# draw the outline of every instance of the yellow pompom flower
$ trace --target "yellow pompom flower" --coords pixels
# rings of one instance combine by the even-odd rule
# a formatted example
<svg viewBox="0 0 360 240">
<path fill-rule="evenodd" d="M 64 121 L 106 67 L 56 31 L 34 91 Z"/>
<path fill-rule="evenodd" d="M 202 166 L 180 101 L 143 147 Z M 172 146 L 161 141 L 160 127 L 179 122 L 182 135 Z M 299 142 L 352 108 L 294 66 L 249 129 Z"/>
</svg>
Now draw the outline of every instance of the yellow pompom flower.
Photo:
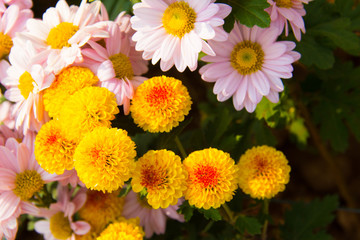
<svg viewBox="0 0 360 240">
<path fill-rule="evenodd" d="M 289 181 L 289 174 L 291 169 L 285 156 L 281 151 L 277 151 L 275 148 L 267 146 L 257 146 L 246 151 L 240 158 L 238 163 L 239 171 L 239 186 L 245 193 L 250 195 L 253 198 L 262 199 L 266 198 L 269 199 L 275 196 L 277 193 L 285 190 L 285 186 Z"/>
<path fill-rule="evenodd" d="M 64 130 L 61 126 L 60 122 L 56 120 L 51 120 L 42 126 L 36 137 L 35 142 L 35 157 L 40 166 L 45 170 L 50 173 L 62 174 L 66 170 L 71 170 L 74 166 L 73 156 L 77 145 L 80 139 L 74 138 L 69 136 L 68 132 Z"/>
<path fill-rule="evenodd" d="M 143 240 L 145 234 L 141 226 L 139 226 L 139 218 L 135 218 L 129 219 L 122 218 L 120 221 L 110 224 L 101 234 L 97 239 L 98 240 Z"/>
<path fill-rule="evenodd" d="M 137 89 L 132 100 L 130 108 L 131 115 L 137 125 L 149 132 L 169 132 L 174 127 L 178 126 L 180 122 L 184 120 L 185 116 L 189 113 L 192 102 L 186 87 L 182 83 L 181 81 L 171 77 L 161 76 L 157 76 L 149 79 L 142 83 Z"/>
<path fill-rule="evenodd" d="M 87 190 L 87 199 L 85 203 L 82 208 L 78 212 L 79 218 L 87 222 L 91 225 L 91 231 L 92 235 L 99 235 L 105 228 L 110 222 L 114 222 L 119 219 L 122 215 L 124 201 L 124 197 L 118 197 L 120 191 L 118 190 L 111 193 L 105 193 L 98 191 Z"/>
<path fill-rule="evenodd" d="M 166 208 L 170 205 L 175 205 L 178 201 L 179 198 L 183 196 L 183 193 L 186 188 L 186 184 L 187 174 L 181 162 L 181 158 L 171 151 L 165 150 L 150 150 L 136 162 L 136 167 L 131 182 L 132 188 L 134 192 L 139 192 L 146 188 L 147 192 L 147 202 L 155 209 L 162 208 Z"/>
<path fill-rule="evenodd" d="M 76 66 L 72 66 L 64 69 L 57 75 L 51 86 L 44 91 L 44 97 L 43 95 L 45 109 L 48 113 L 50 117 L 58 118 L 61 110 L 65 101 L 73 94 L 77 91 L 85 87 L 90 86 L 97 84 L 99 80 L 90 69 L 83 67 Z"/>
<path fill-rule="evenodd" d="M 96 127 L 100 126 L 111 127 L 111 120 L 115 119 L 115 115 L 119 112 L 116 101 L 115 95 L 106 88 L 94 87 L 86 87 L 79 90 L 69 97 L 67 101 L 64 104 L 60 113 L 60 120 L 62 123 L 64 128 L 68 129 L 71 134 L 76 136 L 83 137 L 87 133 L 91 131 Z"/>
<path fill-rule="evenodd" d="M 74 156 L 74 165 L 79 178 L 89 189 L 103 191 L 111 192 L 123 186 L 125 181 L 129 179 L 135 167 L 135 163 L 134 158 L 136 157 L 135 144 L 127 134 L 125 130 L 113 128 L 109 129 L 105 127 L 98 127 L 91 132 L 85 135 L 76 148 Z"/>
<path fill-rule="evenodd" d="M 238 169 L 234 161 L 229 154 L 214 148 L 210 148 L 192 152 L 183 162 L 184 166 L 188 173 L 187 189 L 185 192 L 185 199 L 187 199 L 191 205 L 193 205 L 198 208 L 202 208 L 206 209 L 213 208 L 218 208 L 222 204 L 232 199 L 235 191 L 237 188 L 237 183 Z"/>
</svg>

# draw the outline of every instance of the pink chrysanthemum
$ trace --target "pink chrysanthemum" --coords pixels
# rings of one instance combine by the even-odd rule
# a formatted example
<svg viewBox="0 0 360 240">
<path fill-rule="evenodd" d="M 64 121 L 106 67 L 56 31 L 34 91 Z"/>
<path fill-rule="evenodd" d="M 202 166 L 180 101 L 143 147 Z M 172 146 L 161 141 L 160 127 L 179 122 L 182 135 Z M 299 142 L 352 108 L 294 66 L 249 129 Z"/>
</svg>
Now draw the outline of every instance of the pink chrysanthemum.
<svg viewBox="0 0 360 240">
<path fill-rule="evenodd" d="M 154 233 L 159 234 L 165 233 L 166 227 L 166 221 L 168 217 L 176 220 L 180 222 L 184 222 L 184 216 L 177 213 L 177 210 L 182 203 L 184 199 L 179 199 L 177 205 L 171 205 L 167 208 L 163 209 L 164 208 L 153 209 L 146 201 L 146 197 L 142 200 L 137 194 L 132 191 L 130 191 L 126 197 L 124 206 L 123 211 L 123 216 L 127 218 L 131 218 L 140 217 L 140 226 L 144 227 L 146 238 L 150 238 Z"/>
<path fill-rule="evenodd" d="M 5 61 L 1 61 L 1 69 L 5 69 L 6 65 L 8 66 L 7 73 L 8 76 L 1 80 L 1 82 L 7 89 L 4 96 L 9 100 L 15 102 L 13 113 L 16 118 L 15 128 L 23 131 L 24 135 L 29 130 L 38 131 L 43 123 L 49 120 L 43 104 L 43 90 L 50 86 L 54 79 L 54 75 L 45 71 L 42 65 L 39 64 L 39 53 L 33 46 L 30 41 L 26 41 L 25 45 L 19 44 L 14 45 L 10 54 L 9 59 L 11 66 Z"/>
<path fill-rule="evenodd" d="M 279 30 L 278 34 L 281 34 L 285 28 L 285 35 L 288 36 L 288 21 L 292 29 L 295 37 L 299 42 L 301 39 L 301 32 L 305 33 L 305 25 L 302 17 L 305 16 L 306 12 L 304 8 L 303 3 L 308 4 L 311 0 L 268 0 L 270 7 L 265 10 L 270 14 L 271 21 L 271 25 Z"/>
<path fill-rule="evenodd" d="M 55 8 L 49 8 L 44 14 L 42 20 L 36 19 L 30 19 L 27 23 L 28 32 L 24 32 L 20 34 L 19 38 L 23 40 L 31 40 L 35 45 L 35 47 L 42 50 L 44 56 L 47 56 L 47 65 L 49 71 L 54 71 L 55 75 L 65 67 L 73 63 L 78 63 L 83 61 L 81 50 L 81 47 L 86 44 L 89 39 L 93 37 L 108 37 L 107 32 L 102 30 L 104 24 L 98 21 L 99 17 L 98 16 L 101 4 L 100 1 L 95 1 L 89 4 L 88 4 L 86 0 L 82 0 L 80 6 L 69 6 L 65 0 L 59 0 Z"/>
<path fill-rule="evenodd" d="M 16 5 L 21 9 L 30 9 L 33 5 L 32 0 L 0 0 L 0 13 L 6 12 L 7 6 Z"/>
<path fill-rule="evenodd" d="M 14 44 L 13 41 L 15 34 L 24 30 L 25 30 L 26 22 L 33 17 L 33 12 L 29 9 L 25 9 L 21 10 L 18 5 L 10 5 L 4 12 L 0 17 L 0 59 L 2 59 L 9 54 L 11 49 Z"/>
<path fill-rule="evenodd" d="M 253 112 L 263 96 L 267 97 L 270 101 L 275 103 L 279 101 L 279 92 L 283 91 L 284 87 L 281 78 L 291 78 L 293 69 L 291 64 L 300 58 L 300 54 L 292 50 L 295 48 L 295 42 L 283 41 L 275 42 L 278 36 L 277 29 L 271 28 L 263 29 L 256 26 L 249 28 L 236 22 L 233 29 L 230 33 L 228 41 L 222 43 L 213 41 L 209 41 L 210 46 L 214 49 L 216 56 L 206 56 L 201 59 L 211 63 L 202 67 L 199 71 L 203 80 L 210 82 L 216 82 L 213 91 L 217 95 L 217 99 L 222 102 L 233 96 L 233 103 L 236 110 L 240 110 L 245 107 L 248 112 Z"/>
<path fill-rule="evenodd" d="M 25 143 L 18 143 L 16 139 L 9 138 L 4 146 L 0 146 L 0 225 L 0 229 L 8 239 L 14 239 L 18 226 L 16 220 L 20 214 L 27 213 L 33 215 L 37 215 L 38 209 L 28 201 L 34 194 L 42 189 L 45 183 L 57 180 L 57 176 L 49 174 L 42 169 L 37 163 L 32 150 L 27 147 Z"/>
<path fill-rule="evenodd" d="M 58 198 L 58 202 L 50 205 L 50 209 L 41 209 L 39 216 L 47 218 L 44 220 L 40 220 L 35 223 L 35 230 L 39 233 L 43 234 L 45 240 L 61 239 L 68 240 L 74 240 L 76 239 L 75 235 L 83 235 L 87 233 L 90 229 L 90 224 L 84 221 L 74 221 L 73 218 L 74 214 L 83 206 L 86 201 L 86 188 L 82 188 L 77 192 L 75 196 L 72 196 L 74 188 L 70 191 L 67 186 L 61 186 L 59 185 L 57 194 Z"/>
<path fill-rule="evenodd" d="M 227 34 L 222 28 L 224 21 L 223 19 L 230 13 L 231 7 L 225 4 L 214 3 L 214 0 L 191 1 L 189 0 L 145 0 L 134 5 L 134 15 L 131 19 L 132 27 L 137 31 L 132 38 L 136 42 L 136 50 L 144 51 L 143 56 L 144 59 L 152 59 L 152 64 L 157 63 L 161 58 L 160 66 L 163 71 L 168 71 L 174 64 L 179 72 L 183 72 L 187 66 L 192 72 L 197 68 L 198 56 L 199 52 L 202 51 L 210 55 L 214 55 L 213 49 L 209 46 L 205 40 L 223 41 L 227 39 Z"/>
<path fill-rule="evenodd" d="M 107 22 L 107 27 L 110 37 L 105 39 L 105 45 L 104 47 L 97 43 L 90 40 L 89 44 L 92 48 L 83 50 L 83 54 L 87 56 L 84 63 L 89 62 L 88 67 L 92 69 L 96 72 L 98 77 L 101 82 L 100 86 L 106 88 L 115 94 L 118 105 L 123 105 L 125 114 L 129 113 L 130 100 L 133 96 L 135 89 L 147 79 L 139 75 L 146 73 L 148 69 L 147 65 L 147 61 L 143 60 L 141 56 L 141 52 L 136 51 L 134 47 L 134 42 L 130 39 L 134 32 L 130 27 L 130 15 L 121 15 L 115 20 L 118 22 Z"/>
</svg>

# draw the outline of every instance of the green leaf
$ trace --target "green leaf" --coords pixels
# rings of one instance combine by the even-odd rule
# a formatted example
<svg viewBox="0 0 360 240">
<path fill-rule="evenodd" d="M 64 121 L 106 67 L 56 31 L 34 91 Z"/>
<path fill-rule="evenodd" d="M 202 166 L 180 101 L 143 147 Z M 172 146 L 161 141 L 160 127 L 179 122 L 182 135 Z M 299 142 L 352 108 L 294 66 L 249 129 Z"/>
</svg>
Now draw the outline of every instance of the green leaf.
<svg viewBox="0 0 360 240">
<path fill-rule="evenodd" d="M 132 6 L 132 1 L 126 0 L 102 0 L 102 2 L 105 6 L 108 12 L 109 16 L 110 19 L 113 20 L 117 17 L 120 12 L 125 11 L 129 13 L 131 12 Z"/>
<path fill-rule="evenodd" d="M 309 30 L 308 33 L 319 36 L 328 38 L 330 40 L 337 46 L 341 48 L 350 54 L 354 55 L 355 54 L 360 54 L 360 38 L 354 33 L 350 30 L 351 22 L 350 18 L 337 18 L 337 19 L 320 24 Z"/>
<path fill-rule="evenodd" d="M 235 226 L 238 231 L 242 234 L 243 234 L 246 232 L 252 235 L 259 234 L 261 233 L 262 225 L 256 218 L 252 217 L 243 216 L 239 216 L 236 221 Z"/>
<path fill-rule="evenodd" d="M 179 213 L 185 216 L 184 217 L 184 218 L 186 222 L 190 221 L 191 217 L 192 218 L 194 211 L 195 208 L 189 205 L 188 201 L 184 201 L 177 211 Z"/>
<path fill-rule="evenodd" d="M 336 196 L 327 196 L 322 200 L 317 199 L 309 203 L 304 203 L 300 202 L 293 204 L 292 209 L 285 213 L 285 224 L 281 227 L 282 235 L 284 240 L 310 240 L 312 239 L 323 240 L 332 239 L 329 235 L 324 232 L 324 230 L 328 224 L 329 224 L 333 221 L 334 217 L 333 211 L 336 210 L 339 204 L 338 197 Z"/>
<path fill-rule="evenodd" d="M 332 103 L 331 101 L 323 101 L 314 108 L 314 117 L 319 124 L 320 122 L 320 134 L 323 139 L 329 141 L 333 149 L 337 151 L 342 152 L 346 150 L 348 146 L 348 130 L 343 121 L 343 117 L 341 108 L 337 108 L 336 103 Z"/>
<path fill-rule="evenodd" d="M 297 45 L 296 50 L 301 53 L 302 57 L 301 57 L 300 61 L 307 66 L 316 65 L 318 68 L 323 69 L 329 69 L 334 65 L 335 61 L 334 55 L 332 50 L 318 43 L 314 38 L 309 35 L 304 35 L 302 39 Z"/>
<path fill-rule="evenodd" d="M 119 197 L 125 197 L 130 191 L 132 189 L 131 184 L 127 184 L 125 188 L 122 188 L 118 196 Z"/>
<path fill-rule="evenodd" d="M 215 131 L 215 135 L 212 140 L 211 143 L 211 145 L 215 145 L 220 139 L 224 134 L 228 128 L 233 119 L 231 115 L 229 110 L 226 108 L 224 108 L 221 115 L 219 117 L 218 121 L 216 121 L 217 126 Z"/>
<path fill-rule="evenodd" d="M 309 137 L 309 133 L 304 123 L 304 119 L 300 118 L 297 118 L 291 123 L 289 129 L 290 133 L 294 135 L 299 143 L 305 145 L 306 145 L 307 141 L 307 140 Z"/>
<path fill-rule="evenodd" d="M 211 208 L 207 210 L 206 210 L 202 208 L 198 209 L 199 212 L 203 214 L 206 219 L 208 220 L 212 219 L 210 220 L 218 221 L 222 219 L 222 217 L 219 211 L 218 210 L 218 209 Z"/>
<path fill-rule="evenodd" d="M 259 120 L 264 119 L 270 127 L 274 128 L 277 124 L 278 123 L 279 115 L 277 110 L 275 110 L 275 107 L 280 104 L 278 103 L 274 103 L 270 102 L 267 98 L 263 98 L 257 106 L 255 110 L 255 115 Z"/>
<path fill-rule="evenodd" d="M 263 28 L 268 27 L 270 24 L 270 18 L 269 14 L 265 11 L 263 10 L 270 6 L 269 5 L 266 0 L 228 0 L 229 4 L 233 7 L 233 13 L 236 19 L 240 21 L 240 23 L 245 25 L 248 27 L 252 27 L 256 25 Z"/>
</svg>

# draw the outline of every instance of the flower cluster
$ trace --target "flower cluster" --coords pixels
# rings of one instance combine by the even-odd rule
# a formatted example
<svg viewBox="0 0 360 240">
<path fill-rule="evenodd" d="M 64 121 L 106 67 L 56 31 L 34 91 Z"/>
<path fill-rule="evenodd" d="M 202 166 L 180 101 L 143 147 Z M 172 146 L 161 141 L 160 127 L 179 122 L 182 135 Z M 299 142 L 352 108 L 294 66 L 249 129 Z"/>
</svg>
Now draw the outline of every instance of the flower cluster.
<svg viewBox="0 0 360 240">
<path fill-rule="evenodd" d="M 23 213 L 43 218 L 35 223 L 35 230 L 47 239 L 141 239 L 165 232 L 167 217 L 183 222 L 185 217 L 176 211 L 185 200 L 193 207 L 206 209 L 217 208 L 232 200 L 238 187 L 254 198 L 271 198 L 284 189 L 289 179 L 290 168 L 284 155 L 272 148 L 264 146 L 248 150 L 237 163 L 227 152 L 211 147 L 191 152 L 187 157 L 181 145 L 182 159 L 175 151 L 157 146 L 154 151 L 149 148 L 143 156 L 137 156 L 137 142 L 133 132 L 141 130 L 156 137 L 173 131 L 191 112 L 194 97 L 177 74 L 177 78 L 163 74 L 146 78 L 149 60 L 164 72 L 174 67 L 180 72 L 197 70 L 199 55 L 204 63 L 198 71 L 205 82 L 215 82 L 213 91 L 221 103 L 232 97 L 235 109 L 239 111 L 244 108 L 251 113 L 264 96 L 272 102 L 279 102 L 279 93 L 284 90 L 282 79 L 292 78 L 292 64 L 300 58 L 300 54 L 294 51 L 295 43 L 290 41 L 276 41 L 284 29 L 288 36 L 288 21 L 298 41 L 305 29 L 302 17 L 306 14 L 302 4 L 310 0 L 268 1 L 271 6 L 267 9 L 272 19 L 270 27 L 263 29 L 256 26 L 250 28 L 237 21 L 229 34 L 223 29 L 224 19 L 231 13 L 231 6 L 211 0 L 144 0 L 133 5 L 133 17 L 122 11 L 114 20 L 110 20 L 105 6 L 99 0 L 91 1 L 82 0 L 79 6 L 69 6 L 65 0 L 60 0 L 43 14 L 42 19 L 33 18 L 32 1 L 5 1 L 0 1 L 0 82 L 6 89 L 0 108 L 0 231 L 0 238 L 14 239 L 18 228 L 17 219 Z M 140 128 L 135 131 L 121 124 L 129 118 Z M 121 190 L 132 188 L 125 198 L 119 197 Z M 176 135 L 177 144 L 182 145 Z"/>
</svg>

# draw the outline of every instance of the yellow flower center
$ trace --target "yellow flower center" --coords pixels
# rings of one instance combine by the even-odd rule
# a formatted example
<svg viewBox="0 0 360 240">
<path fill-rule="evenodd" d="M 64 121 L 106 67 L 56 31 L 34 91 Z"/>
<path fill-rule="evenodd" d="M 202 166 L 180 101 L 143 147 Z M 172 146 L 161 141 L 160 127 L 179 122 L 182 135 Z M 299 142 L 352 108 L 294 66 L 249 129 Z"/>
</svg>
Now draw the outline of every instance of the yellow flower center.
<svg viewBox="0 0 360 240">
<path fill-rule="evenodd" d="M 258 71 L 259 70 L 261 70 L 263 62 L 264 62 L 264 53 L 259 43 L 248 41 L 244 41 L 235 45 L 230 57 L 230 61 L 233 68 L 234 68 L 242 75 L 246 75 L 251 74 Z"/>
<path fill-rule="evenodd" d="M 287 8 L 291 8 L 293 4 L 292 1 L 293 0 L 275 0 L 276 4 L 278 7 Z"/>
<path fill-rule="evenodd" d="M 128 57 L 128 56 L 125 55 L 121 53 L 119 53 L 109 57 L 110 61 L 112 62 L 115 73 L 117 78 L 121 79 L 126 77 L 130 80 L 133 76 L 134 75 L 131 63 Z"/>
<path fill-rule="evenodd" d="M 63 212 L 59 212 L 55 214 L 50 218 L 50 230 L 53 236 L 57 239 L 65 240 L 72 236 L 72 228 L 71 230 L 69 219 L 66 217 L 65 217 Z"/>
<path fill-rule="evenodd" d="M 13 43 L 12 39 L 8 35 L 1 32 L 0 33 L 0 60 L 9 54 L 11 49 L 13 45 Z"/>
<path fill-rule="evenodd" d="M 180 2 L 175 2 L 169 5 L 165 11 L 162 18 L 162 22 L 165 29 L 167 33 L 181 38 L 187 33 L 194 29 L 194 25 L 196 18 L 196 13 L 189 5 L 189 4 L 183 1 L 178 1 Z"/>
<path fill-rule="evenodd" d="M 51 29 L 46 40 L 46 43 L 52 47 L 50 48 L 57 49 L 61 49 L 64 47 L 68 47 L 72 46 L 68 43 L 68 41 L 79 29 L 79 27 L 68 22 L 62 22 L 55 27 Z"/>
<path fill-rule="evenodd" d="M 26 71 L 20 76 L 19 83 L 18 87 L 22 95 L 25 99 L 27 99 L 31 91 L 32 92 L 34 88 L 33 82 L 34 83 L 36 84 L 34 80 L 29 72 Z"/>
<path fill-rule="evenodd" d="M 34 170 L 25 170 L 24 172 L 17 174 L 15 182 L 15 189 L 13 190 L 14 194 L 20 198 L 21 200 L 26 201 L 30 199 L 33 195 L 34 193 L 39 192 L 42 188 L 44 184 L 44 182 L 38 172 Z"/>
</svg>

